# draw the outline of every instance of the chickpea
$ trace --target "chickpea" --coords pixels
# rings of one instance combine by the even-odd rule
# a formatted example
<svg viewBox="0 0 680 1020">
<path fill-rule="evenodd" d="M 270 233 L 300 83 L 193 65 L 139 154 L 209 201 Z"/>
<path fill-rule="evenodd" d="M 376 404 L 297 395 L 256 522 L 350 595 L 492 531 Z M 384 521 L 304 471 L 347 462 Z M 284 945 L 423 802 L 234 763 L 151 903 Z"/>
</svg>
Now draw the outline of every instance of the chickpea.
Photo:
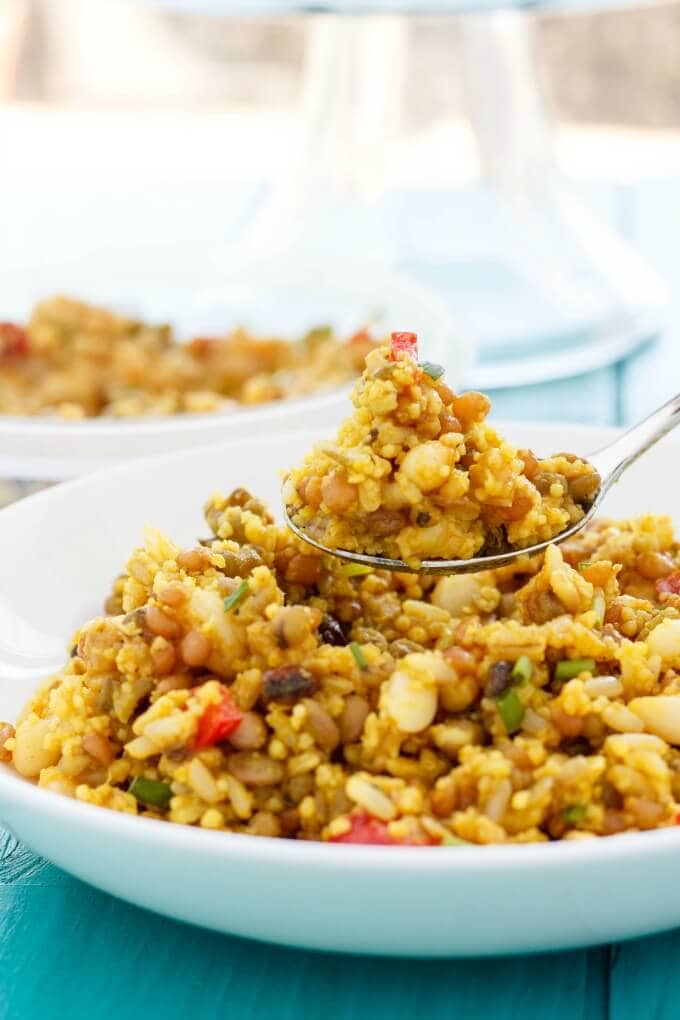
<svg viewBox="0 0 680 1020">
<path fill-rule="evenodd" d="M 91 732 L 83 737 L 82 744 L 83 750 L 102 765 L 108 767 L 115 757 L 115 753 L 107 737 L 99 733 Z"/>
<path fill-rule="evenodd" d="M 316 510 L 322 501 L 322 484 L 321 479 L 317 476 L 312 476 L 301 481 L 297 488 L 298 493 L 303 502 Z"/>
<path fill-rule="evenodd" d="M 202 571 L 205 567 L 209 565 L 209 554 L 206 550 L 202 549 L 195 549 L 182 552 L 177 556 L 177 563 L 179 567 L 189 573 Z"/>
<path fill-rule="evenodd" d="M 176 654 L 174 646 L 162 638 L 156 638 L 153 643 L 151 649 L 151 656 L 156 675 L 161 676 L 170 673 L 174 668 L 176 661 Z"/>
<path fill-rule="evenodd" d="M 659 552 L 646 552 L 638 555 L 636 559 L 635 566 L 638 573 L 646 579 L 654 581 L 667 576 L 675 570 L 675 565 L 673 561 L 669 556 Z"/>
<path fill-rule="evenodd" d="M 351 693 L 347 698 L 339 722 L 343 743 L 347 744 L 358 740 L 362 733 L 364 724 L 370 710 L 369 704 L 364 697 Z"/>
<path fill-rule="evenodd" d="M 453 433 L 451 432 L 459 433 L 463 430 L 460 421 L 455 416 L 445 412 L 439 414 L 440 434 Z"/>
<path fill-rule="evenodd" d="M 173 690 L 189 689 L 192 684 L 191 677 L 185 673 L 176 673 L 165 677 L 156 684 L 155 689 L 155 695 L 160 696 Z"/>
<path fill-rule="evenodd" d="M 356 486 L 348 482 L 345 476 L 337 471 L 323 479 L 322 488 L 322 495 L 323 501 L 332 513 L 342 514 L 349 510 L 357 501 L 358 490 Z"/>
<path fill-rule="evenodd" d="M 495 507 L 485 512 L 485 519 L 490 526 L 497 526 L 501 524 L 514 522 L 523 519 L 532 508 L 533 502 L 531 496 L 525 493 L 520 492 L 516 493 L 510 506 L 504 507 Z"/>
<path fill-rule="evenodd" d="M 398 534 L 404 526 L 404 517 L 398 511 L 381 508 L 367 515 L 365 521 L 366 526 L 373 535 L 380 537 L 385 537 Z"/>
<path fill-rule="evenodd" d="M 477 663 L 474 656 L 466 650 L 458 646 L 453 646 L 444 651 L 444 657 L 449 664 L 455 669 L 459 676 L 476 674 L 477 670 Z"/>
<path fill-rule="evenodd" d="M 627 803 L 627 807 L 633 816 L 638 827 L 644 830 L 658 827 L 667 812 L 663 805 L 647 798 L 635 797 L 630 797 Z"/>
<path fill-rule="evenodd" d="M 474 391 L 469 391 L 465 393 L 455 397 L 452 402 L 453 412 L 460 421 L 464 429 L 475 423 L 484 419 L 490 411 L 490 401 L 484 394 Z"/>
<path fill-rule="evenodd" d="M 150 604 L 146 610 L 146 625 L 151 633 L 170 639 L 178 637 L 181 630 L 180 625 L 163 611 L 158 605 Z"/>
<path fill-rule="evenodd" d="M 569 481 L 568 486 L 569 492 L 574 501 L 578 503 L 589 503 L 595 498 L 600 488 L 601 480 L 599 473 L 593 471 L 573 479 Z"/>
<path fill-rule="evenodd" d="M 267 739 L 267 728 L 261 716 L 255 712 L 249 711 L 244 714 L 241 722 L 237 728 L 228 738 L 231 745 L 240 751 L 257 750 L 265 744 Z"/>
<path fill-rule="evenodd" d="M 453 676 L 440 684 L 440 700 L 443 707 L 450 712 L 461 712 L 468 708 L 477 697 L 479 692 L 479 686 L 476 678 L 472 674 L 462 675 L 456 675 L 456 671 L 452 670 Z"/>
<path fill-rule="evenodd" d="M 308 727 L 315 741 L 320 748 L 330 752 L 337 746 L 340 740 L 340 733 L 338 727 L 332 718 L 318 702 L 308 697 L 303 702 L 307 710 Z"/>
<path fill-rule="evenodd" d="M 176 607 L 180 606 L 185 601 L 186 595 L 180 584 L 173 583 L 163 586 L 157 593 L 158 600 L 167 606 Z"/>
<path fill-rule="evenodd" d="M 539 469 L 539 462 L 534 453 L 529 449 L 523 449 L 518 451 L 518 456 L 523 460 L 524 464 L 523 472 L 526 478 L 531 481 L 534 477 Z"/>
<path fill-rule="evenodd" d="M 212 650 L 212 644 L 210 638 L 197 629 L 192 629 L 183 637 L 180 643 L 180 649 L 183 661 L 188 667 L 199 667 L 204 665 L 210 657 Z"/>
<path fill-rule="evenodd" d="M 290 560 L 286 568 L 285 575 L 287 581 L 292 584 L 299 584 L 305 586 L 310 586 L 314 585 L 320 576 L 322 565 L 320 556 L 309 555 L 300 553 L 293 556 Z"/>
</svg>

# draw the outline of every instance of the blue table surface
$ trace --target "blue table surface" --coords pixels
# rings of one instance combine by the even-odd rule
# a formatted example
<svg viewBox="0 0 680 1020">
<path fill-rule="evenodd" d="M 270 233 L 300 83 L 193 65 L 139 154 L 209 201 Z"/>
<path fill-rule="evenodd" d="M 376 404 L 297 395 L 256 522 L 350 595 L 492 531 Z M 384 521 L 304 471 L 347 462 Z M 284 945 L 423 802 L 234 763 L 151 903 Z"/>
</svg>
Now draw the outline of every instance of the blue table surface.
<svg viewBox="0 0 680 1020">
<path fill-rule="evenodd" d="M 244 1020 L 316 1018 L 469 1018 L 572 1018 L 576 1020 L 675 1020 L 680 1013 L 680 930 L 626 943 L 552 955 L 471 961 L 396 961 L 295 951 L 214 934 L 154 916 L 82 884 L 33 854 L 8 833 L 0 830 L 0 1020 L 65 1018 L 162 1016 L 166 1020 L 185 1017 L 238 1017 Z M 538 420 L 564 419 L 602 424 L 622 424 L 635 420 L 676 391 L 680 357 L 680 299 L 670 308 L 666 333 L 655 343 L 623 364 L 574 379 L 492 394 L 498 417 Z M 674 224 L 679 223 L 680 181 L 649 180 L 631 187 L 589 190 L 600 213 L 625 234 L 673 285 L 680 280 Z"/>
</svg>

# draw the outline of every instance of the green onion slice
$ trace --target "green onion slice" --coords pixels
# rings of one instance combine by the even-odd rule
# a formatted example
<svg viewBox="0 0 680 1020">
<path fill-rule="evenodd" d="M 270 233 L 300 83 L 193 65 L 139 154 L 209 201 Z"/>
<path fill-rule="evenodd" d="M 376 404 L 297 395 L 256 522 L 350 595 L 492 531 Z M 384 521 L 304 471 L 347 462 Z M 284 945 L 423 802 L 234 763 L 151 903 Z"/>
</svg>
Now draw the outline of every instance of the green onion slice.
<svg viewBox="0 0 680 1020">
<path fill-rule="evenodd" d="M 427 375 L 435 381 L 442 377 L 445 371 L 444 367 L 438 364 L 429 362 L 421 362 L 420 367 Z"/>
<path fill-rule="evenodd" d="M 516 731 L 520 728 L 525 712 L 524 708 L 514 688 L 510 687 L 501 695 L 496 700 L 497 707 L 508 733 L 512 733 Z"/>
<path fill-rule="evenodd" d="M 582 672 L 588 672 L 594 675 L 595 667 L 595 661 L 590 657 L 585 659 L 563 660 L 557 662 L 554 673 L 554 679 L 559 682 L 563 682 L 578 677 Z"/>
<path fill-rule="evenodd" d="M 528 656 L 523 655 L 516 661 L 511 674 L 513 682 L 520 685 L 527 683 L 531 678 L 533 670 L 532 663 Z"/>
<path fill-rule="evenodd" d="M 585 560 L 577 563 L 577 570 L 582 571 L 588 568 L 592 565 L 594 561 L 590 560 Z"/>
<path fill-rule="evenodd" d="M 606 608 L 606 602 L 604 592 L 601 588 L 596 588 L 594 592 L 593 599 L 591 607 L 595 614 L 597 625 L 601 627 L 604 623 Z"/>
<path fill-rule="evenodd" d="M 350 650 L 359 668 L 363 670 L 368 669 L 368 663 L 360 646 L 356 641 L 351 641 L 349 645 Z"/>
<path fill-rule="evenodd" d="M 340 569 L 342 574 L 348 578 L 365 576 L 371 573 L 373 568 L 364 564 L 356 563 L 344 563 Z"/>
<path fill-rule="evenodd" d="M 136 776 L 130 785 L 128 791 L 139 801 L 145 804 L 154 806 L 165 809 L 168 807 L 172 794 L 170 785 L 164 782 L 154 780 L 150 780 L 141 776 Z"/>
<path fill-rule="evenodd" d="M 243 580 L 233 592 L 229 596 L 224 599 L 224 611 L 229 612 L 238 607 L 245 597 L 250 593 L 249 581 Z"/>
<path fill-rule="evenodd" d="M 582 804 L 573 804 L 564 809 L 562 813 L 562 816 L 565 822 L 569 824 L 576 824 L 583 820 L 586 813 L 586 806 Z"/>
<path fill-rule="evenodd" d="M 448 833 L 445 833 L 441 841 L 441 846 L 450 846 L 455 847 L 472 845 L 469 841 L 452 835 Z"/>
</svg>

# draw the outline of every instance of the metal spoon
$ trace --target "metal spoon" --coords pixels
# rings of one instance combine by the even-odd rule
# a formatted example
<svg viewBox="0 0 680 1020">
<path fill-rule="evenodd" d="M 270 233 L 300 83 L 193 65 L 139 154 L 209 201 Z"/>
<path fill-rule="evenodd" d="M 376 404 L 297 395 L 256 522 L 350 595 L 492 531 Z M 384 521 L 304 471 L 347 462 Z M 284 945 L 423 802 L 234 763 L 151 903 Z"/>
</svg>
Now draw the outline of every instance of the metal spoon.
<svg viewBox="0 0 680 1020">
<path fill-rule="evenodd" d="M 510 564 L 520 556 L 531 555 L 544 551 L 550 544 L 559 544 L 580 531 L 599 509 L 606 494 L 627 468 L 680 422 L 680 393 L 616 440 L 586 458 L 600 475 L 601 485 L 596 497 L 582 519 L 552 538 L 534 545 L 499 554 L 456 560 L 435 559 L 422 561 L 418 567 L 413 567 L 401 560 L 352 552 L 342 549 L 330 549 L 308 535 L 292 521 L 285 505 L 284 512 L 287 525 L 296 536 L 321 551 L 350 562 L 380 569 L 413 573 L 446 574 L 473 572 L 492 569 Z"/>
</svg>

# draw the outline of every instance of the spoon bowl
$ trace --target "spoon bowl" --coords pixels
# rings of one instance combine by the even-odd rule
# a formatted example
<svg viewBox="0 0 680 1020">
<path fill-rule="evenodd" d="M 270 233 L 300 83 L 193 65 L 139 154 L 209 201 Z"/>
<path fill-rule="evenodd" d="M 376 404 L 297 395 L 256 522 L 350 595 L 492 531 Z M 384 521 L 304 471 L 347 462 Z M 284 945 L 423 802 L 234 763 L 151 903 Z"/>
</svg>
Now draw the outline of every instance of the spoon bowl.
<svg viewBox="0 0 680 1020">
<path fill-rule="evenodd" d="M 507 566 L 519 558 L 543 552 L 550 545 L 559 544 L 576 534 L 593 518 L 611 487 L 617 482 L 625 470 L 680 422 L 680 393 L 613 442 L 589 455 L 585 458 L 600 475 L 601 483 L 597 494 L 581 519 L 552 538 L 530 546 L 513 549 L 497 554 L 485 555 L 464 559 L 434 559 L 422 561 L 415 567 L 402 560 L 327 547 L 310 536 L 291 519 L 288 507 L 284 504 L 283 511 L 287 526 L 298 537 L 318 550 L 349 562 L 377 569 L 420 574 L 448 574 L 477 572 Z"/>
</svg>

